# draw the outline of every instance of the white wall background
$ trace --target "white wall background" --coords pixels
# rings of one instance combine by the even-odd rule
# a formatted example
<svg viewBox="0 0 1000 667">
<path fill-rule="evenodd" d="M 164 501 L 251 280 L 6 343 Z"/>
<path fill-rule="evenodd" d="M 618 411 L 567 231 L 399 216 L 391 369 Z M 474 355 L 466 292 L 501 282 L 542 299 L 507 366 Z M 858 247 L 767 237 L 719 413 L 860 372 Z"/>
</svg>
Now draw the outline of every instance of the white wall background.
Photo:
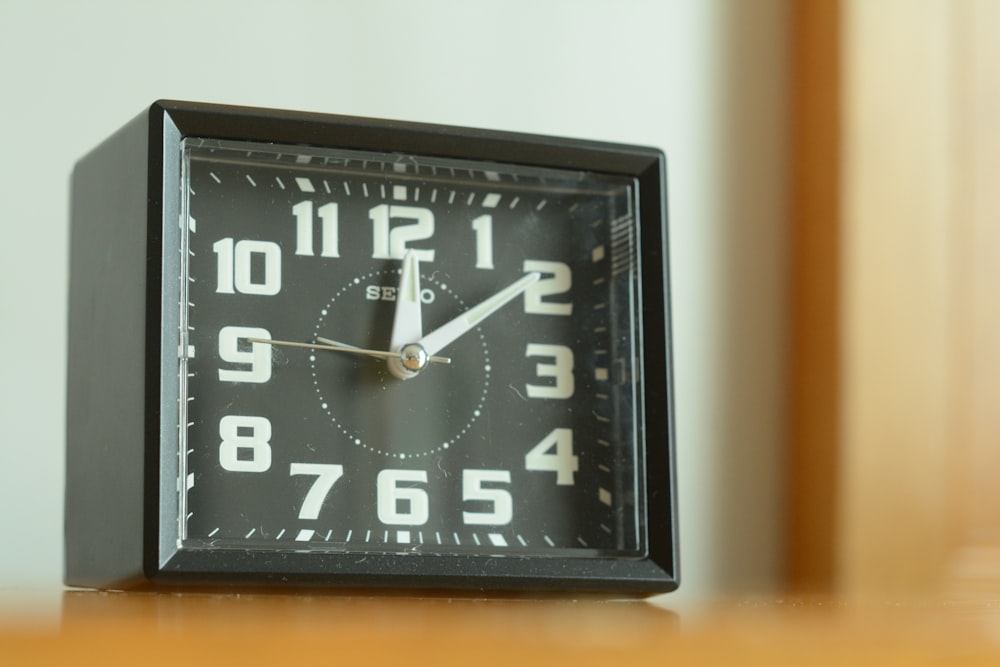
<svg viewBox="0 0 1000 667">
<path fill-rule="evenodd" d="M 659 145 L 668 154 L 684 596 L 770 589 L 781 573 L 785 262 L 786 136 L 785 129 L 786 9 L 782 0 L 528 0 L 486 1 L 176 0 L 154 3 L 101 0 L 0 0 L 0 455 L 0 589 L 60 586 L 62 566 L 62 507 L 68 234 L 68 180 L 74 161 L 158 97 L 341 113 Z"/>
</svg>

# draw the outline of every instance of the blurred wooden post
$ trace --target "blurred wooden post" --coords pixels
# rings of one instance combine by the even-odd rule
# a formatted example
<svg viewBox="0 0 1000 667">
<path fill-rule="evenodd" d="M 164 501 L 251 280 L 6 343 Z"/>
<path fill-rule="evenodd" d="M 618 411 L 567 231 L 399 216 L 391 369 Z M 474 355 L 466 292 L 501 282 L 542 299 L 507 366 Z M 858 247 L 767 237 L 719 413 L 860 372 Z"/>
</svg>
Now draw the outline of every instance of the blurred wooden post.
<svg viewBox="0 0 1000 667">
<path fill-rule="evenodd" d="M 788 506 L 789 513 L 788 570 L 790 587 L 797 592 L 831 591 L 835 569 L 840 393 L 840 154 L 841 150 L 840 89 L 840 0 L 795 0 L 791 5 L 792 165 L 790 313 L 792 342 L 789 387 L 789 431 Z"/>
<path fill-rule="evenodd" d="M 949 0 L 914 2 L 910 0 L 848 0 L 844 16 L 844 185 L 843 326 L 842 485 L 839 550 L 841 591 L 866 594 L 922 592 L 936 588 L 946 549 L 951 360 L 953 306 L 951 264 L 956 223 L 955 103 L 952 4 Z"/>
<path fill-rule="evenodd" d="M 947 563 L 947 584 L 957 589 L 1000 592 L 1000 48 L 995 35 L 1000 22 L 1000 1 L 965 1 L 954 6 L 955 90 L 957 114 L 955 121 L 956 160 L 953 270 L 955 296 L 952 351 L 954 363 L 953 424 L 949 453 L 952 463 L 950 546 Z"/>
<path fill-rule="evenodd" d="M 1000 590 L 1000 43 L 993 34 L 1000 23 L 999 0 L 843 0 L 839 3 L 795 1 L 794 98 L 793 353 L 790 477 L 790 582 L 796 590 L 833 590 L 850 595 L 923 594 L 953 590 Z"/>
</svg>

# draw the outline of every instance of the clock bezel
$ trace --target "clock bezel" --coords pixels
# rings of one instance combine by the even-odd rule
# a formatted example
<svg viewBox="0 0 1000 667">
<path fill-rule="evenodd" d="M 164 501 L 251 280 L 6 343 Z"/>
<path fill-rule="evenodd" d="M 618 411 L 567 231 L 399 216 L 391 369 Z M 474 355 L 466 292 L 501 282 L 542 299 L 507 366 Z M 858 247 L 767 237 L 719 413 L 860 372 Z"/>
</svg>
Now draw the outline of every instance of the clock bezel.
<svg viewBox="0 0 1000 667">
<path fill-rule="evenodd" d="M 150 267 L 147 285 L 147 318 L 157 318 L 158 341 L 147 340 L 147 373 L 158 382 L 147 382 L 146 412 L 143 578 L 152 586 L 252 585 L 283 584 L 309 586 L 497 590 L 561 590 L 645 594 L 674 590 L 678 584 L 676 510 L 666 231 L 666 184 L 664 155 L 656 149 L 542 136 L 309 113 L 167 101 L 159 101 L 149 109 L 149 158 L 148 257 L 159 261 L 159 267 Z M 172 276 L 179 276 L 181 140 L 193 137 L 421 155 L 603 173 L 631 177 L 638 181 L 642 289 L 641 337 L 644 348 L 642 435 L 639 455 L 645 457 L 645 523 L 647 554 L 644 558 L 453 555 L 418 556 L 388 553 L 320 552 L 237 549 L 187 549 L 180 547 L 178 519 L 177 396 L 178 302 L 180 290 Z"/>
</svg>

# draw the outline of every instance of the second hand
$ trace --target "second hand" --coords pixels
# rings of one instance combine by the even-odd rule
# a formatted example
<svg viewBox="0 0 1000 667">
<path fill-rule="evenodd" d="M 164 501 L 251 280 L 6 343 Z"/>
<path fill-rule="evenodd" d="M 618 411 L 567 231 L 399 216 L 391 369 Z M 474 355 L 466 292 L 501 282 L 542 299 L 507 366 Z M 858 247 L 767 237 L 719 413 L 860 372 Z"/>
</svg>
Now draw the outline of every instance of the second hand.
<svg viewBox="0 0 1000 667">
<path fill-rule="evenodd" d="M 392 352 L 366 349 L 352 346 L 301 343 L 297 342 L 257 338 L 246 338 L 245 340 L 254 343 L 311 349 L 360 354 L 378 358 L 399 358 L 401 354 Z M 438 363 L 450 364 L 452 360 L 448 357 L 432 356 L 427 361 Z"/>
</svg>

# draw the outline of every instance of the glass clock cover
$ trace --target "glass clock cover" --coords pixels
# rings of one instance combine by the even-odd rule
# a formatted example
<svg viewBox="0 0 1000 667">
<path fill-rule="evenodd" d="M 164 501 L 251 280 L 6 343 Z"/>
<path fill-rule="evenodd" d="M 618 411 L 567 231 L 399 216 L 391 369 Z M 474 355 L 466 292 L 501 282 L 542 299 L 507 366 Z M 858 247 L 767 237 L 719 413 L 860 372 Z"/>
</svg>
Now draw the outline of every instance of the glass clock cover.
<svg viewBox="0 0 1000 667">
<path fill-rule="evenodd" d="M 182 474 L 186 478 L 181 533 L 185 548 L 249 547 L 253 548 L 511 554 L 639 554 L 643 461 L 637 446 L 641 401 L 634 179 L 417 156 L 314 149 L 190 138 L 182 143 L 186 189 L 182 313 Z M 391 341 L 406 253 L 411 250 L 417 287 L 411 344 L 527 275 L 539 277 L 516 297 L 441 350 L 452 363 L 432 363 L 410 378 L 393 375 L 389 360 L 349 352 L 252 342 L 267 339 L 321 345 L 323 340 L 374 350 L 393 351 Z"/>
</svg>

